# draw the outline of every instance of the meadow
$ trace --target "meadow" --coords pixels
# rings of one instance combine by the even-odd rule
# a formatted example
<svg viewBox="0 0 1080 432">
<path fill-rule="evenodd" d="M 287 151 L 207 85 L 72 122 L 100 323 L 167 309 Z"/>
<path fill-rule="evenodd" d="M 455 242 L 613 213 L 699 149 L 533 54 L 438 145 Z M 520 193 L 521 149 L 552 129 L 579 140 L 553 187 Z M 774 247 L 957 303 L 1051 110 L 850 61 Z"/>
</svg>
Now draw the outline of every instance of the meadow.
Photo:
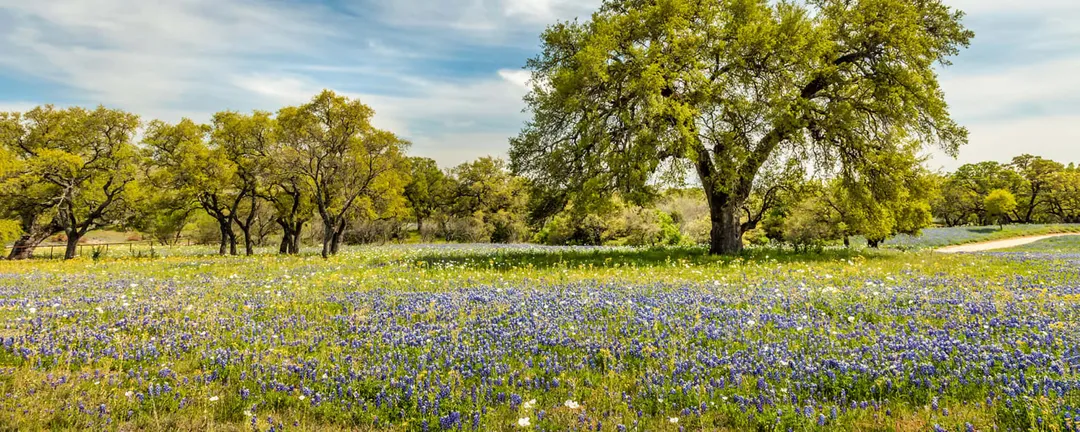
<svg viewBox="0 0 1080 432">
<path fill-rule="evenodd" d="M 943 256 L 922 252 L 831 250 L 812 256 L 759 248 L 740 258 L 712 258 L 698 248 L 654 249 L 458 245 L 355 247 L 327 260 L 313 256 L 217 257 L 191 247 L 170 256 L 0 262 L 0 430 L 384 430 L 399 431 L 482 430 L 668 431 L 727 430 L 1079 430 L 1080 400 L 1080 250 L 1057 244 L 998 254 Z"/>
<path fill-rule="evenodd" d="M 1013 238 L 1018 237 L 1065 233 L 1080 233 L 1080 224 L 1016 224 L 1018 225 L 992 226 L 937 227 L 924 229 L 918 236 L 908 235 L 899 235 L 888 240 L 884 243 L 884 247 L 906 250 L 917 250 Z"/>
</svg>

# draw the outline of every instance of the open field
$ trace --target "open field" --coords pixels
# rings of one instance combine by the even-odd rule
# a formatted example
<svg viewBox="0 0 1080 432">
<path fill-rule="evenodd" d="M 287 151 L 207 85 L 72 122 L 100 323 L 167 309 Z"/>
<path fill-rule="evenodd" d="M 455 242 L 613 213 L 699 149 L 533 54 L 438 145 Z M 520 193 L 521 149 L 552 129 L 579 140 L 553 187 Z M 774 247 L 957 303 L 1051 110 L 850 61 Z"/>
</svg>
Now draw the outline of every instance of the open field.
<svg viewBox="0 0 1080 432">
<path fill-rule="evenodd" d="M 1063 233 L 1080 233 L 1080 224 L 1023 224 L 1021 225 L 1007 225 L 1002 228 L 997 226 L 973 227 L 968 226 L 958 227 L 925 228 L 919 236 L 899 235 L 888 240 L 884 243 L 886 247 L 909 250 L 928 249 L 1021 237 Z"/>
<path fill-rule="evenodd" d="M 1080 236 L 1063 236 L 1044 240 L 1034 243 L 1004 250 L 1002 252 L 1025 252 L 1044 253 L 1067 254 L 1080 254 Z"/>
<path fill-rule="evenodd" d="M 1028 236 L 974 243 L 969 243 L 937 249 L 936 251 L 940 253 L 970 253 L 1009 250 L 1019 250 L 1023 251 L 1025 247 L 1034 244 L 1065 237 L 1075 237 L 1080 236 L 1080 234 L 1066 233 L 1061 233 L 1057 234 L 1048 234 L 1033 236 Z"/>
<path fill-rule="evenodd" d="M 631 430 L 648 431 L 769 429 L 773 430 L 969 430 L 1069 430 L 1080 406 L 1080 261 L 1075 255 L 1025 254 L 947 256 L 888 252 L 861 254 L 837 251 L 803 257 L 761 250 L 737 260 L 707 257 L 698 249 L 657 250 L 467 246 L 356 248 L 334 258 L 179 256 L 149 259 L 0 262 L 0 429 L 243 430 Z"/>
</svg>

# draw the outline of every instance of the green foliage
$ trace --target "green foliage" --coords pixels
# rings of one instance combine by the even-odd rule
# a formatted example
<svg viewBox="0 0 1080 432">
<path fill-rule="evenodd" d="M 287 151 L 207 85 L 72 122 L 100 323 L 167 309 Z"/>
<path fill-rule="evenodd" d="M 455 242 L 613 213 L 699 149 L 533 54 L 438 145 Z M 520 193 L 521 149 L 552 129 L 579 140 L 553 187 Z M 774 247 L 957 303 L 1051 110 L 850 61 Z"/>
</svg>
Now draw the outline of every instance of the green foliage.
<svg viewBox="0 0 1080 432">
<path fill-rule="evenodd" d="M 1043 166 L 1042 162 L 1036 162 L 1031 156 L 1021 156 L 1013 166 L 990 161 L 964 165 L 941 182 L 941 199 L 936 201 L 934 214 L 948 226 L 955 226 L 974 222 L 983 225 L 990 224 L 994 218 L 985 206 L 988 195 L 995 190 L 1009 190 L 1015 195 L 1029 189 L 1031 183 L 1014 168 L 1027 166 L 1026 170 L 1031 171 L 1038 170 L 1034 166 Z M 1033 220 L 1037 215 L 1034 211 L 1039 205 L 1041 199 L 1036 195 L 1031 215 Z M 1028 175 L 1035 177 L 1042 176 L 1029 172 Z M 1040 194 L 1044 186 L 1037 186 Z M 1042 185 L 1041 180 L 1037 179 L 1037 185 Z"/>
<path fill-rule="evenodd" d="M 684 236 L 672 215 L 658 208 L 636 206 L 617 198 L 609 201 L 601 211 L 586 211 L 572 206 L 549 220 L 534 237 L 535 242 L 551 245 L 575 245 L 648 246 L 679 245 L 692 242 Z"/>
<path fill-rule="evenodd" d="M 413 157 L 409 159 L 410 173 L 410 182 L 405 185 L 403 193 L 408 202 L 411 213 L 418 225 L 418 230 L 422 230 L 424 221 L 430 218 L 437 212 L 445 209 L 452 192 L 452 183 L 445 173 L 440 169 L 434 160 L 427 158 Z"/>
<path fill-rule="evenodd" d="M 783 239 L 795 247 L 796 251 L 822 250 L 827 241 L 834 240 L 840 237 L 839 226 L 829 219 L 828 203 L 820 198 L 811 198 L 804 201 L 795 206 L 791 213 L 784 219 L 783 228 Z"/>
<path fill-rule="evenodd" d="M 973 36 L 960 23 L 961 14 L 936 0 L 913 2 L 905 0 L 858 1 L 825 0 L 803 3 L 732 0 L 718 2 L 606 0 L 590 20 L 552 25 L 542 35 L 542 53 L 527 63 L 534 82 L 526 100 L 533 117 L 521 134 L 510 142 L 513 168 L 547 189 L 564 190 L 581 206 L 619 191 L 630 202 L 643 203 L 656 195 L 655 178 L 677 178 L 690 167 L 697 173 L 719 229 L 712 241 L 714 252 L 733 252 L 741 248 L 741 209 L 749 199 L 764 166 L 793 158 L 823 170 L 840 172 L 848 185 L 873 180 L 881 160 L 900 161 L 894 156 L 915 153 L 933 143 L 954 154 L 968 134 L 950 118 L 936 76 L 936 64 L 946 64 Z"/>
<path fill-rule="evenodd" d="M 358 101 L 325 90 L 305 105 L 280 109 L 277 116 L 278 131 L 285 168 L 297 174 L 311 196 L 324 227 L 322 255 L 325 257 L 338 251 L 351 215 L 365 221 L 396 215 L 404 211 L 403 190 L 408 181 L 407 160 L 403 154 L 409 143 L 390 132 L 374 128 L 370 123 L 375 111 Z"/>
<path fill-rule="evenodd" d="M 530 237 L 526 216 L 526 212 L 529 201 L 528 189 L 523 178 L 512 175 L 506 168 L 505 160 L 488 157 L 483 157 L 474 161 L 461 164 L 451 170 L 448 177 L 435 187 L 448 191 L 436 193 L 443 196 L 441 217 L 447 239 L 476 242 L 513 243 L 524 241 Z"/>
<path fill-rule="evenodd" d="M 990 192 L 985 199 L 984 204 L 988 217 L 996 221 L 1001 225 L 1008 221 L 1008 215 L 1015 210 L 1017 206 L 1016 199 L 1010 191 L 1003 189 L 998 189 Z"/>
<path fill-rule="evenodd" d="M 18 239 L 23 233 L 20 223 L 18 221 L 10 220 L 4 220 L 0 219 L 0 245 L 6 245 Z"/>
<path fill-rule="evenodd" d="M 1069 168 L 1053 175 L 1049 180 L 1050 190 L 1047 195 L 1046 204 L 1047 212 L 1061 222 L 1070 223 L 1080 223 L 1080 169 L 1070 166 Z"/>
<path fill-rule="evenodd" d="M 88 231 L 120 221 L 139 189 L 141 157 L 133 141 L 140 122 L 138 116 L 126 112 L 99 107 L 93 110 L 76 107 L 61 109 L 48 105 L 35 108 L 23 114 L 13 113 L 0 113 L 0 140 L 3 180 L 0 191 L 5 197 L 3 211 L 20 219 L 21 229 L 29 235 L 20 248 L 29 251 L 47 236 L 63 231 L 68 239 L 68 259 L 74 255 L 74 246 Z"/>
</svg>

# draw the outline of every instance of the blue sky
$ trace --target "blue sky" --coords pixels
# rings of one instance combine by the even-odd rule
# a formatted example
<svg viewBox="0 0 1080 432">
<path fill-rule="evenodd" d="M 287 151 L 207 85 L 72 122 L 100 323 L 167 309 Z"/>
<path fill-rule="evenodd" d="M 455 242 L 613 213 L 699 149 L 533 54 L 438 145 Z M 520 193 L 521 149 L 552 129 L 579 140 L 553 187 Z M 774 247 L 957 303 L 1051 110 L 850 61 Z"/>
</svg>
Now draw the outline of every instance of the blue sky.
<svg viewBox="0 0 1080 432">
<path fill-rule="evenodd" d="M 521 101 L 528 76 L 520 68 L 536 51 L 539 31 L 554 20 L 585 16 L 600 2 L 596 0 L 182 0 L 0 0 L 0 111 L 24 110 L 38 104 L 79 105 L 103 104 L 170 121 L 186 117 L 205 122 L 212 112 L 227 109 L 246 111 L 302 103 L 324 87 L 362 99 L 377 111 L 375 123 L 413 141 L 412 154 L 431 157 L 448 166 L 483 155 L 505 156 L 508 141 L 526 119 Z M 1080 0 L 945 0 L 969 13 L 965 23 L 978 33 L 973 45 L 940 74 L 955 117 L 971 130 L 971 144 L 962 150 L 959 160 L 937 155 L 930 164 L 951 169 L 962 163 L 989 159 L 1005 161 L 1020 153 L 1033 153 L 1063 161 L 1080 161 Z"/>
</svg>

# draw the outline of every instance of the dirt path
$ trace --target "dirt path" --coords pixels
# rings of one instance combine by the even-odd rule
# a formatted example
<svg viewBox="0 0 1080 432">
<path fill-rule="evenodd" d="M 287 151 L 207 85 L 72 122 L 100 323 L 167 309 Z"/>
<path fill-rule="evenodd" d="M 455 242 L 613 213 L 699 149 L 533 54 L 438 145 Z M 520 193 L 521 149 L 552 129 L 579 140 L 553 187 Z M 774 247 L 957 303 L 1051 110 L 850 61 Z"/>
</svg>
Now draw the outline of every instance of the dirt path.
<svg viewBox="0 0 1080 432">
<path fill-rule="evenodd" d="M 1052 234 L 1036 236 L 1022 237 L 1000 240 L 978 243 L 974 243 L 947 247 L 935 250 L 936 252 L 943 253 L 966 253 L 987 251 L 1005 249 L 1034 243 L 1045 239 L 1068 236 L 1080 235 L 1076 233 L 1060 233 L 1058 234 Z"/>
</svg>

